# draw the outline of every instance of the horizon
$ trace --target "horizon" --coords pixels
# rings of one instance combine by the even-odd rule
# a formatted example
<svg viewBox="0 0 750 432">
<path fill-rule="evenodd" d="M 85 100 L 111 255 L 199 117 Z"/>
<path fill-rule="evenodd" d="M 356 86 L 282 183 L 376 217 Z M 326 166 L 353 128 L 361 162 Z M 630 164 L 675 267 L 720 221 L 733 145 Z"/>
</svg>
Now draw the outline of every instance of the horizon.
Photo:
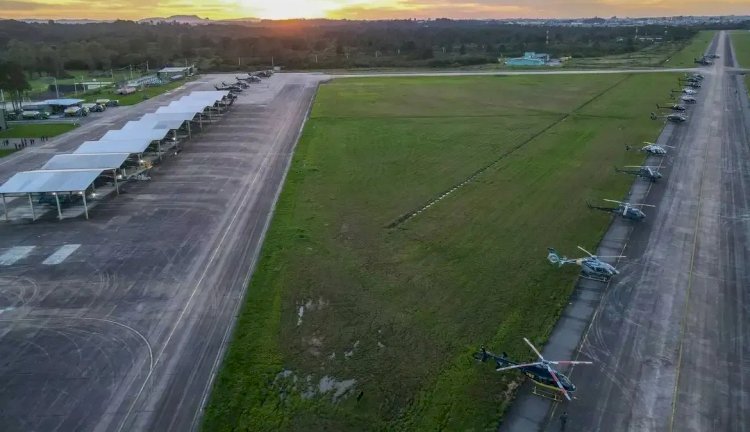
<svg viewBox="0 0 750 432">
<path fill-rule="evenodd" d="M 251 19 L 274 20 L 308 19 L 356 20 L 369 21 L 406 19 L 431 20 L 444 18 L 457 20 L 558 19 L 582 19 L 600 17 L 644 18 L 657 17 L 750 15 L 750 9 L 738 0 L 719 0 L 715 2 L 696 0 L 578 0 L 572 5 L 564 0 L 531 0 L 524 2 L 509 0 L 461 0 L 457 2 L 446 0 L 280 0 L 273 1 L 239 0 L 196 1 L 188 5 L 179 0 L 114 0 L 108 3 L 90 3 L 77 0 L 61 0 L 55 3 L 50 3 L 43 0 L 3 0 L 4 8 L 2 19 L 31 20 L 139 20 L 179 15 L 192 16 L 213 20 Z M 112 9 L 129 12 L 112 15 Z"/>
</svg>

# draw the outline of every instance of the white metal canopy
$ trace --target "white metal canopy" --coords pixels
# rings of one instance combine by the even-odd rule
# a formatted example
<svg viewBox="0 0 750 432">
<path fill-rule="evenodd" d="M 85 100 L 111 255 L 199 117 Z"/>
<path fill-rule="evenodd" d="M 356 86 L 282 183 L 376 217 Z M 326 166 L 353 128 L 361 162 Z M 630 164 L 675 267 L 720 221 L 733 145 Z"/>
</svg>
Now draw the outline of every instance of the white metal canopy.
<svg viewBox="0 0 750 432">
<path fill-rule="evenodd" d="M 67 154 L 57 155 L 50 159 L 40 170 L 72 170 L 91 169 L 112 170 L 120 168 L 125 161 L 129 157 L 129 153 L 102 153 L 98 154 Z"/>
<path fill-rule="evenodd" d="M 138 121 L 132 121 L 125 124 L 121 130 L 109 130 L 99 141 L 114 141 L 138 139 L 148 139 L 152 141 L 162 140 L 167 138 L 170 132 L 170 128 L 155 128 L 154 125 L 147 125 Z"/>
<path fill-rule="evenodd" d="M 23 194 L 40 193 L 63 192 L 76 192 L 85 191 L 104 170 L 96 169 L 90 170 L 73 170 L 51 171 L 31 171 L 19 172 L 12 177 L 0 187 L 0 194 Z"/>
<path fill-rule="evenodd" d="M 187 120 L 181 119 L 167 118 L 149 117 L 143 116 L 145 117 L 137 121 L 137 127 L 150 130 L 175 130 L 180 129 Z"/>
<path fill-rule="evenodd" d="M 129 153 L 127 154 L 143 153 L 154 140 L 147 138 L 137 138 L 126 140 L 114 140 L 86 141 L 72 153 L 77 154 L 117 153 Z"/>
</svg>

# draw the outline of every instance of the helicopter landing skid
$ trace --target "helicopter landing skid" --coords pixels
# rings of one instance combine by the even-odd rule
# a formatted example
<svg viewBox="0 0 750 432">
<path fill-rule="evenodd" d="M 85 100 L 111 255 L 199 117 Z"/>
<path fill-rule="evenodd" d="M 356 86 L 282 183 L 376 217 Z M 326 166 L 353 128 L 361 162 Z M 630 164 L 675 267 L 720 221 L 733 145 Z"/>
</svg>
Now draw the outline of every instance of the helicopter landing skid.
<svg viewBox="0 0 750 432">
<path fill-rule="evenodd" d="M 546 388 L 546 386 L 541 386 L 535 383 L 533 384 L 532 390 L 532 394 L 547 399 L 551 400 L 555 402 L 562 402 L 562 397 L 560 396 L 560 392 Z"/>
<path fill-rule="evenodd" d="M 609 280 L 609 278 L 592 276 L 588 276 L 584 274 L 581 274 L 580 276 L 581 278 L 598 282 L 607 283 Z"/>
</svg>

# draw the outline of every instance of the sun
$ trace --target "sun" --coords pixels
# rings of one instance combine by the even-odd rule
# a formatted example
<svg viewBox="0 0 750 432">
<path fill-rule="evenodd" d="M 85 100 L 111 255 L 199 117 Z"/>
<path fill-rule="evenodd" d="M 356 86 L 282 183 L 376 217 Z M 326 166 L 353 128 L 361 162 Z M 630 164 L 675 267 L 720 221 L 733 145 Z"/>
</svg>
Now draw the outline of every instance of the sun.
<svg viewBox="0 0 750 432">
<path fill-rule="evenodd" d="M 253 4 L 251 7 L 258 18 L 267 19 L 313 18 L 322 18 L 326 17 L 328 13 L 339 8 L 341 2 L 330 0 L 262 0 L 260 6 L 258 0 L 251 0 Z"/>
<path fill-rule="evenodd" d="M 267 19 L 318 18 L 329 18 L 341 11 L 353 8 L 369 8 L 377 6 L 393 5 L 400 0 L 245 0 L 248 5 L 251 14 L 258 18 Z"/>
</svg>

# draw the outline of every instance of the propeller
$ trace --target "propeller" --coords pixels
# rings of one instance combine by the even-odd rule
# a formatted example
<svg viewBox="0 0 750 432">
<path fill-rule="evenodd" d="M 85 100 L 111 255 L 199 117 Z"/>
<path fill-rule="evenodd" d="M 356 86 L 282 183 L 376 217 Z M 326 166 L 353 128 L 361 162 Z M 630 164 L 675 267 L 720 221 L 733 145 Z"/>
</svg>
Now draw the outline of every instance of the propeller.
<svg viewBox="0 0 750 432">
<path fill-rule="evenodd" d="M 542 362 L 535 362 L 533 363 L 521 364 L 498 368 L 495 369 L 497 372 L 502 371 L 526 367 L 535 366 L 543 364 Z"/>
<path fill-rule="evenodd" d="M 569 394 L 562 384 L 561 383 L 553 369 L 548 365 L 546 365 L 547 369 L 554 380 L 558 387 L 569 402 L 570 401 L 572 400 Z"/>
<path fill-rule="evenodd" d="M 603 258 L 626 258 L 626 256 L 600 256 L 594 255 L 589 252 L 585 249 L 580 246 L 578 246 L 578 248 L 587 254 L 592 258 L 596 259 Z"/>
<path fill-rule="evenodd" d="M 524 337 L 523 339 L 531 348 L 541 361 L 545 361 L 542 355 L 528 339 Z"/>
<path fill-rule="evenodd" d="M 644 204 L 632 204 L 630 203 L 613 200 L 608 199 L 604 199 L 604 201 L 621 204 L 626 205 L 630 207 L 638 207 L 642 206 L 649 207 L 655 207 L 654 205 Z"/>
</svg>

